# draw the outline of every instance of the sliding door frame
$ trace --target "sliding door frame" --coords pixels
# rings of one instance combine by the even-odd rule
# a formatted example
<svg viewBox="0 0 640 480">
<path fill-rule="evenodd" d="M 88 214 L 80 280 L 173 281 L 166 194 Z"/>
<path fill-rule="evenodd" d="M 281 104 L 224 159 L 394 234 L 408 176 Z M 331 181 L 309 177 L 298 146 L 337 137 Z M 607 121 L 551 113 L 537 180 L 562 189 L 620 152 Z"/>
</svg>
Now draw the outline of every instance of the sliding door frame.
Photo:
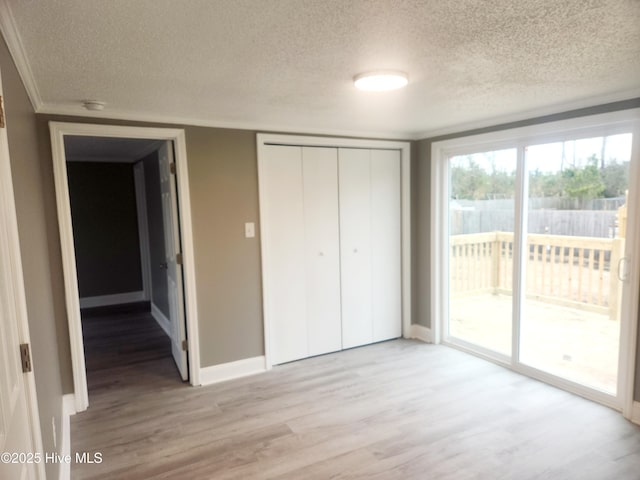
<svg viewBox="0 0 640 480">
<path fill-rule="evenodd" d="M 555 386 L 622 411 L 625 417 L 631 418 L 634 406 L 633 394 L 638 327 L 638 302 L 640 286 L 640 221 L 630 212 L 628 218 L 625 254 L 628 276 L 622 284 L 624 302 L 621 311 L 620 345 L 617 396 L 612 396 L 523 364 L 519 360 L 519 330 L 524 294 L 524 281 L 523 254 L 526 240 L 527 202 L 525 195 L 527 178 L 525 147 L 530 145 L 597 136 L 605 136 L 630 131 L 634 134 L 629 179 L 629 204 L 631 209 L 640 204 L 640 108 L 625 110 L 467 136 L 433 142 L 431 149 L 431 286 L 431 313 L 434 343 L 443 343 L 479 356 Z M 512 355 L 508 357 L 449 337 L 449 255 L 449 161 L 453 156 L 504 149 L 517 148 L 517 156 L 514 237 Z"/>
</svg>

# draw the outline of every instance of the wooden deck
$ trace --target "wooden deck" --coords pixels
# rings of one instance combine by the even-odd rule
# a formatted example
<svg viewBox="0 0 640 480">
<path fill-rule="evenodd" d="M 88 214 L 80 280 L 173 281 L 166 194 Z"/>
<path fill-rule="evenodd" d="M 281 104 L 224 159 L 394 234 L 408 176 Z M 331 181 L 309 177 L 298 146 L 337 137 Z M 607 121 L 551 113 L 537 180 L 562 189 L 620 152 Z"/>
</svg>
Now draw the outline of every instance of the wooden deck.
<svg viewBox="0 0 640 480">
<path fill-rule="evenodd" d="M 72 452 L 102 452 L 104 461 L 97 465 L 72 465 L 72 479 L 243 479 L 393 479 L 588 480 L 638 480 L 640 469 L 640 429 L 623 419 L 619 413 L 450 348 L 403 340 L 392 341 L 282 365 L 259 375 L 207 387 L 188 387 L 180 381 L 170 358 L 168 343 L 159 342 L 158 329 L 148 315 L 121 316 L 115 323 L 120 332 L 111 333 L 106 320 L 97 319 L 85 325 L 88 351 L 95 340 L 101 346 L 89 364 L 90 409 L 72 418 Z M 147 329 L 155 340 L 147 342 L 141 333 Z M 128 340 L 127 329 L 134 331 Z"/>
<path fill-rule="evenodd" d="M 614 395 L 616 388 L 619 346 L 620 322 L 611 320 L 608 315 L 566 307 L 528 299 L 524 306 L 524 316 L 521 328 L 521 360 L 529 365 Z M 509 355 L 511 351 L 511 340 L 512 298 L 507 295 L 482 294 L 477 296 L 454 299 L 450 307 L 451 331 L 454 336 L 497 352 Z"/>
</svg>

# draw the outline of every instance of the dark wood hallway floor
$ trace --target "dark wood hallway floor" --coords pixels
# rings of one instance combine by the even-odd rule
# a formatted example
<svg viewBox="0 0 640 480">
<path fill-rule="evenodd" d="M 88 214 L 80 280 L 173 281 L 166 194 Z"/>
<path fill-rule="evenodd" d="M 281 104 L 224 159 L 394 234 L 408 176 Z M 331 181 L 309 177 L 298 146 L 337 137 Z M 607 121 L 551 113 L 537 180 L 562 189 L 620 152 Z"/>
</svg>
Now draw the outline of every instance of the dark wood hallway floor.
<svg viewBox="0 0 640 480">
<path fill-rule="evenodd" d="M 85 357 L 90 403 L 100 402 L 106 393 L 114 390 L 127 391 L 138 387 L 153 388 L 174 387 L 182 383 L 172 358 L 170 342 L 166 335 L 144 306 L 140 305 L 131 309 L 107 309 L 83 315 L 82 323 L 85 348 Z"/>
<path fill-rule="evenodd" d="M 72 479 L 137 480 L 161 479 L 218 480 L 310 479 L 437 480 L 640 480 L 640 428 L 625 421 L 619 413 L 453 349 L 405 340 L 392 341 L 286 364 L 262 374 L 206 387 L 190 387 L 180 381 L 160 332 L 149 341 L 141 337 L 142 323 L 152 321 L 148 316 L 123 316 L 114 320 L 122 325 L 123 338 L 106 335 L 105 324 L 96 319 L 87 330 L 88 340 L 97 347 L 88 363 L 99 373 L 91 380 L 90 409 L 71 418 L 72 452 L 101 452 L 102 464 L 72 466 Z M 120 346 L 117 353 L 108 346 L 115 341 Z"/>
</svg>

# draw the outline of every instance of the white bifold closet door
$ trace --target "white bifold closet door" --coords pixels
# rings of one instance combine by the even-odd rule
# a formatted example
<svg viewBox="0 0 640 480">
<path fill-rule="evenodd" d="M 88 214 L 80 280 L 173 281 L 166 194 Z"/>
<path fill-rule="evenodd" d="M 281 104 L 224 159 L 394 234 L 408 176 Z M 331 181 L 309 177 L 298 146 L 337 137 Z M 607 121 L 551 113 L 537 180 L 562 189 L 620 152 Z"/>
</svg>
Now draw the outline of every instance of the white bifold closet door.
<svg viewBox="0 0 640 480">
<path fill-rule="evenodd" d="M 341 349 L 339 229 L 338 210 L 337 150 L 333 148 L 282 146 L 266 146 L 262 174 L 265 201 L 263 208 L 269 252 L 265 252 L 270 286 L 265 291 L 271 324 L 270 338 L 273 355 L 273 363 L 277 364 Z"/>
<path fill-rule="evenodd" d="M 400 152 L 396 150 L 374 150 L 341 148 L 338 152 L 340 215 L 342 346 L 348 348 L 401 336 L 401 180 Z"/>
</svg>

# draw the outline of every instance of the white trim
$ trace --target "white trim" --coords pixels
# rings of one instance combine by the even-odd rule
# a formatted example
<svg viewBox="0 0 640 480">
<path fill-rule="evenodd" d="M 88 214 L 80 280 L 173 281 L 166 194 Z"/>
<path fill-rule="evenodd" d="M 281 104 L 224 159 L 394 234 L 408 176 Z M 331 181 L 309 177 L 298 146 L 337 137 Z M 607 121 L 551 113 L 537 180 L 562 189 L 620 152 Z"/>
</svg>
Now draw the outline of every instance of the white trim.
<svg viewBox="0 0 640 480">
<path fill-rule="evenodd" d="M 207 367 L 200 368 L 200 379 L 203 386 L 222 382 L 252 375 L 265 372 L 267 370 L 264 356 L 259 356 Z"/>
<path fill-rule="evenodd" d="M 158 324 L 166 334 L 170 338 L 172 338 L 171 329 L 171 322 L 164 314 L 155 304 L 156 303 L 151 302 L 151 314 Z"/>
<path fill-rule="evenodd" d="M 256 122 L 231 121 L 222 119 L 207 119 L 172 115 L 134 112 L 111 107 L 103 111 L 88 111 L 78 104 L 41 103 L 35 112 L 45 114 L 96 118 L 102 120 L 120 120 L 195 126 L 263 131 L 275 131 L 293 134 L 340 136 L 347 136 L 363 138 L 395 138 L 401 140 L 419 140 L 454 134 L 498 125 L 530 120 L 546 116 L 560 114 L 582 109 L 595 107 L 621 101 L 633 100 L 640 97 L 640 90 L 637 89 L 613 94 L 587 98 L 573 102 L 563 103 L 517 113 L 497 116 L 443 127 L 415 132 L 387 131 L 364 131 L 296 126 L 282 124 L 278 125 Z"/>
<path fill-rule="evenodd" d="M 264 346 L 267 370 L 273 366 L 270 346 L 271 330 L 270 307 L 268 302 L 269 294 L 269 282 L 266 273 L 270 271 L 269 264 L 268 225 L 263 220 L 265 216 L 264 206 L 266 202 L 264 188 L 262 184 L 265 154 L 264 150 L 266 145 L 316 146 L 340 148 L 392 149 L 401 151 L 401 210 L 402 266 L 402 334 L 406 339 L 411 335 L 411 218 L 410 143 L 404 142 L 368 139 L 361 139 L 272 134 L 257 133 L 259 203 L 261 234 L 263 306 Z"/>
<path fill-rule="evenodd" d="M 236 129 L 258 131 L 275 131 L 293 134 L 340 136 L 348 136 L 364 138 L 378 138 L 382 139 L 395 138 L 402 140 L 413 140 L 418 138 L 410 132 L 384 131 L 365 131 L 338 129 L 309 127 L 287 124 L 276 124 L 264 122 L 236 121 L 221 119 L 210 119 L 154 113 L 143 113 L 110 107 L 102 111 L 89 111 L 83 108 L 79 103 L 69 104 L 44 103 L 36 112 L 42 114 L 69 116 L 88 118 L 94 118 L 98 121 L 118 120 L 177 125 L 184 125 L 217 128 Z"/>
<path fill-rule="evenodd" d="M 632 410 L 632 414 L 630 420 L 634 423 L 640 425 L 640 402 L 634 402 L 633 405 Z"/>
<path fill-rule="evenodd" d="M 449 231 L 447 206 L 449 185 L 445 165 L 447 159 L 455 155 L 505 148 L 518 148 L 519 185 L 525 185 L 523 148 L 528 144 L 611 134 L 632 129 L 634 133 L 633 161 L 630 176 L 630 205 L 637 205 L 640 197 L 640 169 L 638 158 L 640 147 L 640 107 L 608 113 L 586 116 L 440 141 L 432 143 L 431 160 L 432 165 L 431 178 L 431 240 L 432 324 L 434 340 L 466 350 L 475 349 L 474 353 L 490 360 L 496 361 L 482 349 L 464 345 L 456 339 L 448 339 L 447 327 L 448 311 L 447 297 L 448 278 L 446 249 Z M 570 382 L 524 365 L 518 360 L 518 329 L 514 323 L 512 356 L 509 362 L 499 362 L 512 369 L 585 397 L 623 411 L 625 417 L 630 418 L 633 403 L 632 394 L 635 364 L 638 304 L 638 292 L 640 285 L 640 223 L 634 214 L 630 213 L 627 234 L 627 254 L 631 262 L 631 280 L 623 287 L 626 295 L 622 313 L 619 372 L 619 391 L 616 397 Z M 522 191 L 518 191 L 516 205 L 517 225 L 523 226 L 526 222 L 526 199 L 522 198 Z M 521 283 L 522 265 L 515 264 L 514 269 L 514 291 L 519 291 L 517 283 Z M 520 316 L 520 305 L 516 297 L 514 301 L 514 320 Z M 522 248 L 522 238 L 516 238 L 516 248 Z"/>
<path fill-rule="evenodd" d="M 79 135 L 124 138 L 141 138 L 173 141 L 178 174 L 178 201 L 180 208 L 180 223 L 182 239 L 184 284 L 185 288 L 185 304 L 187 316 L 188 350 L 190 381 L 191 385 L 199 385 L 200 364 L 197 302 L 189 185 L 185 135 L 183 129 L 119 126 L 54 122 L 49 122 L 51 138 L 56 198 L 62 257 L 66 303 L 68 319 L 76 406 L 76 412 L 84 411 L 88 405 L 88 395 L 81 323 L 74 245 L 65 157 L 64 135 Z"/>
<path fill-rule="evenodd" d="M 594 97 L 590 97 L 575 101 L 562 103 L 544 107 L 522 111 L 513 114 L 501 115 L 489 118 L 485 118 L 470 122 L 460 123 L 446 127 L 421 131 L 416 135 L 414 135 L 414 139 L 426 139 L 472 131 L 478 129 L 493 127 L 522 121 L 533 120 L 542 117 L 566 113 L 577 110 L 597 107 L 611 103 L 623 101 L 633 100 L 640 97 L 640 89 L 635 89 Z"/>
<path fill-rule="evenodd" d="M 136 203 L 138 232 L 140 249 L 142 277 L 144 300 L 148 300 L 151 298 L 152 288 L 151 263 L 150 256 L 150 247 L 148 225 L 147 206 L 144 165 L 142 162 L 138 162 L 133 167 Z"/>
<path fill-rule="evenodd" d="M 412 324 L 411 327 L 410 337 L 408 338 L 419 340 L 426 343 L 433 343 L 432 336 L 432 332 L 430 328 L 420 325 L 416 324 Z"/>
<path fill-rule="evenodd" d="M 448 318 L 448 304 L 444 299 L 448 297 L 448 282 L 444 281 L 448 278 L 448 264 L 440 253 L 444 249 L 442 232 L 449 232 L 449 221 L 445 206 L 447 202 L 447 193 L 445 169 L 439 166 L 438 143 L 433 143 L 431 149 L 431 186 L 431 195 L 430 202 L 431 206 L 430 217 L 431 222 L 430 233 L 430 261 L 431 265 L 430 276 L 431 294 L 430 322 L 433 344 L 440 344 L 443 337 L 448 336 L 448 324 L 441 319 Z"/>
<path fill-rule="evenodd" d="M 401 255 L 402 281 L 402 329 L 403 335 L 405 339 L 411 330 L 412 313 L 412 273 L 411 244 L 411 165 L 410 144 L 405 143 L 400 149 L 401 151 L 401 234 L 402 250 Z"/>
<path fill-rule="evenodd" d="M 80 309 L 106 306 L 117 305 L 145 301 L 145 291 L 136 291 L 134 292 L 128 292 L 124 293 L 87 297 L 80 298 Z"/>
<path fill-rule="evenodd" d="M 61 438 L 61 449 L 60 454 L 63 458 L 68 455 L 71 456 L 71 440 L 70 417 L 76 414 L 75 406 L 76 402 L 73 394 L 65 394 L 62 398 Z M 61 461 L 59 465 L 59 480 L 70 480 L 70 474 L 71 464 L 64 461 Z"/>
<path fill-rule="evenodd" d="M 7 45 L 9 51 L 13 59 L 28 96 L 36 113 L 42 108 L 43 104 L 24 46 L 12 11 L 8 0 L 0 0 L 0 29 Z"/>
</svg>

